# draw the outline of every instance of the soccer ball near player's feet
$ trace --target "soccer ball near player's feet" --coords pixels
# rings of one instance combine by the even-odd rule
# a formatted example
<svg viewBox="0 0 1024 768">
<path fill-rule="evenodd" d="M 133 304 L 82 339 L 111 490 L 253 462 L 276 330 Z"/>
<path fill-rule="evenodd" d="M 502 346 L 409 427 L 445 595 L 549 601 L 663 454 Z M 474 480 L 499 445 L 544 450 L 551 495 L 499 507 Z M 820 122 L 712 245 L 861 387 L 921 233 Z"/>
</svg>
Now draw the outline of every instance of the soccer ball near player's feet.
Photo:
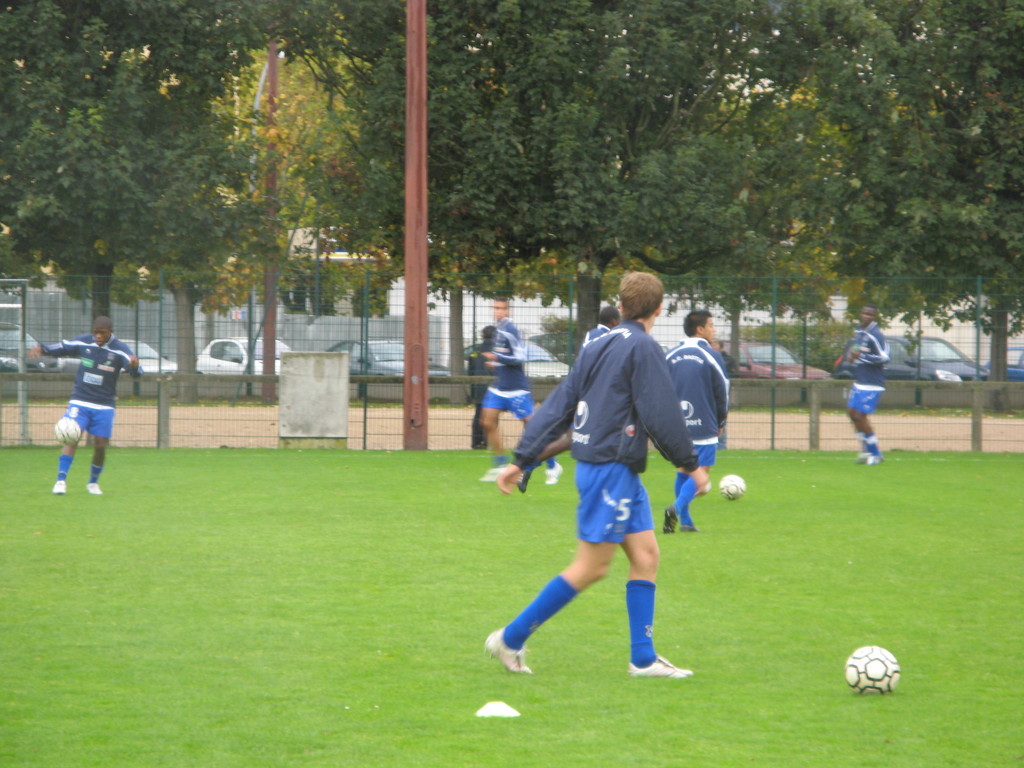
<svg viewBox="0 0 1024 768">
<path fill-rule="evenodd" d="M 719 489 L 722 496 L 730 500 L 735 500 L 741 498 L 744 494 L 746 490 L 745 482 L 742 477 L 734 474 L 723 476 L 719 483 Z"/>
<path fill-rule="evenodd" d="M 82 431 L 80 426 L 75 420 L 68 417 L 62 417 L 56 424 L 54 429 L 56 438 L 61 444 L 68 445 L 72 445 L 77 443 L 81 437 Z"/>
<path fill-rule="evenodd" d="M 863 694 L 882 694 L 892 692 L 896 687 L 900 679 L 900 666 L 894 655 L 885 649 L 877 646 L 868 646 L 856 649 L 846 661 L 845 674 L 847 682 L 856 692 Z"/>
</svg>

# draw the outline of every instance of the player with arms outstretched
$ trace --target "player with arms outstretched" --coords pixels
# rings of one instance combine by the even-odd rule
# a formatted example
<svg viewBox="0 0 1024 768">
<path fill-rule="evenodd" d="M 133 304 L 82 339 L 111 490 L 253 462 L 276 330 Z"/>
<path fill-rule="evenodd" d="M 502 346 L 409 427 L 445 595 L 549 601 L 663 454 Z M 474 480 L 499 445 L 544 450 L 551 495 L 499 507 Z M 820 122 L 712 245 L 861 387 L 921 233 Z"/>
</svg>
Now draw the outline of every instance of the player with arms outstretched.
<svg viewBox="0 0 1024 768">
<path fill-rule="evenodd" d="M 30 358 L 36 359 L 41 355 L 57 357 L 78 357 L 80 361 L 76 375 L 74 387 L 65 415 L 73 419 L 86 431 L 92 435 L 94 445 L 88 492 L 95 495 L 103 494 L 97 481 L 104 467 L 106 450 L 112 433 L 117 396 L 116 387 L 121 370 L 127 370 L 133 378 L 140 378 L 143 372 L 137 358 L 128 345 L 113 336 L 112 322 L 108 317 L 100 316 L 93 321 L 93 332 L 53 344 L 39 345 L 29 351 Z M 74 459 L 77 444 L 63 446 L 59 461 L 57 479 L 53 488 L 53 494 L 65 494 L 67 476 Z"/>
<path fill-rule="evenodd" d="M 648 334 L 661 309 L 663 289 L 660 279 L 648 273 L 627 273 L 620 283 L 621 325 L 591 342 L 570 373 L 549 396 L 526 427 L 515 452 L 515 461 L 503 469 L 496 482 L 501 493 L 511 493 L 524 467 L 536 463 L 536 457 L 571 426 L 579 501 L 577 509 L 577 550 L 572 562 L 543 588 L 536 598 L 508 625 L 491 633 L 484 648 L 511 672 L 531 673 L 524 660 L 526 639 L 582 591 L 605 576 L 616 550 L 622 548 L 630 562 L 626 598 L 631 643 L 630 676 L 684 678 L 693 672 L 678 668 L 656 653 L 652 637 L 659 552 L 648 495 L 639 477 L 646 467 L 649 438 L 669 461 L 691 473 L 697 482 L 706 482 L 673 392 L 661 346 Z"/>
</svg>

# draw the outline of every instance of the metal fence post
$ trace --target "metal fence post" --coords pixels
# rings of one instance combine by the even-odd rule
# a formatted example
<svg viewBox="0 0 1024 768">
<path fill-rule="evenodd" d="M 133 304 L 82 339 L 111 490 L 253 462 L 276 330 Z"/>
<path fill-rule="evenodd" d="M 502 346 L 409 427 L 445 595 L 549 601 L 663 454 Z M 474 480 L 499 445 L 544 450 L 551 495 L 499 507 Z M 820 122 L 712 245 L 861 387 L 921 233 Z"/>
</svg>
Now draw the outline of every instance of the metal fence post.
<svg viewBox="0 0 1024 768">
<path fill-rule="evenodd" d="M 971 428 L 971 452 L 981 452 L 983 439 L 983 416 L 984 390 L 980 382 L 975 382 L 972 386 L 972 405 Z"/>
<path fill-rule="evenodd" d="M 818 382 L 812 381 L 809 385 L 809 450 L 820 450 L 820 428 L 821 406 L 821 391 Z"/>
<path fill-rule="evenodd" d="M 170 404 L 169 389 L 172 383 L 162 374 L 157 376 L 157 447 L 163 449 L 170 448 Z"/>
</svg>

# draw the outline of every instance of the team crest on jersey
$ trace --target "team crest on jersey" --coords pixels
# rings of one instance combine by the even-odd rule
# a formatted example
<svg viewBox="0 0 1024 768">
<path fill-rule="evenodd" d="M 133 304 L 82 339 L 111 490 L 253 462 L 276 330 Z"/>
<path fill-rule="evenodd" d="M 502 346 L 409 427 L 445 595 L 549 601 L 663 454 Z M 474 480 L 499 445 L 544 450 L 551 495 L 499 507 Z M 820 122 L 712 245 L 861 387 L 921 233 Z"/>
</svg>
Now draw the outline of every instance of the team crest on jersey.
<svg viewBox="0 0 1024 768">
<path fill-rule="evenodd" d="M 589 408 L 586 401 L 579 401 L 577 405 L 576 411 L 573 423 L 573 428 L 576 430 L 580 430 L 587 422 L 589 415 Z"/>
</svg>

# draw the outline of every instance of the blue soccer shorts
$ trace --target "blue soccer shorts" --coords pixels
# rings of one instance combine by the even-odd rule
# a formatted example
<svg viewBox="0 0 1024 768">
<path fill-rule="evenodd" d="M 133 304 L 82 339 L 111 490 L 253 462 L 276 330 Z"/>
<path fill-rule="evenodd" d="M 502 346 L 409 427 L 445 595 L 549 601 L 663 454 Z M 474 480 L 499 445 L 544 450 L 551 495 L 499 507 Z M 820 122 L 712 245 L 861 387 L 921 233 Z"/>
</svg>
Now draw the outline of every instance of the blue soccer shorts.
<svg viewBox="0 0 1024 768">
<path fill-rule="evenodd" d="M 485 394 L 480 407 L 504 411 L 508 411 L 518 419 L 522 420 L 532 415 L 534 411 L 534 405 L 531 393 L 524 390 L 512 392 L 501 392 L 490 387 Z"/>
<path fill-rule="evenodd" d="M 885 389 L 869 389 L 863 388 L 855 384 L 851 388 L 848 400 L 848 408 L 852 409 L 863 414 L 871 414 L 875 412 L 881 395 Z"/>
<path fill-rule="evenodd" d="M 593 543 L 610 542 L 621 543 L 626 535 L 654 529 L 653 520 L 648 496 L 638 474 L 623 464 L 617 462 L 597 464 L 577 460 L 575 479 L 579 496 L 577 512 L 577 539 Z"/>
<path fill-rule="evenodd" d="M 716 462 L 718 443 L 710 444 L 698 444 L 694 446 L 697 457 L 699 462 L 699 466 L 706 467 L 714 466 Z"/>
<path fill-rule="evenodd" d="M 72 401 L 67 408 L 65 416 L 74 419 L 84 431 L 95 437 L 100 437 L 109 439 L 112 435 L 114 421 L 115 409 L 110 407 L 94 406 L 77 401 Z"/>
</svg>

